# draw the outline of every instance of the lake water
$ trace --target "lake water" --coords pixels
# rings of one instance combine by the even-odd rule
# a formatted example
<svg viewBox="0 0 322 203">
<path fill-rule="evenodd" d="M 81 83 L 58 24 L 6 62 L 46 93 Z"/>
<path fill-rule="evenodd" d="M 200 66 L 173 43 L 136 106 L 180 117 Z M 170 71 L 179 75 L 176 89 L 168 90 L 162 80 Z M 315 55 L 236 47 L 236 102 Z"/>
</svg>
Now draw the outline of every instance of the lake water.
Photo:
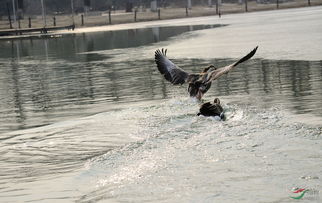
<svg viewBox="0 0 322 203">
<path fill-rule="evenodd" d="M 148 23 L 141 26 L 128 25 L 129 29 L 118 29 L 107 31 L 78 33 L 11 40 L 0 40 L 0 148 L 0 202 L 141 202 L 145 201 L 166 202 L 291 202 L 292 188 L 301 187 L 315 192 L 304 195 L 303 202 L 319 202 L 321 198 L 322 151 L 321 138 L 322 116 L 322 58 L 320 45 L 322 41 L 320 36 L 321 30 L 321 7 L 224 16 L 220 22 L 217 17 L 210 17 Z M 200 104 L 188 97 L 186 86 L 173 87 L 157 71 L 154 61 L 154 50 L 163 47 L 168 48 L 168 56 L 179 66 L 189 72 L 198 72 L 209 64 L 223 66 L 231 63 L 253 49 L 258 44 L 259 48 L 254 58 L 214 82 L 203 100 L 209 101 L 217 97 L 222 100 L 228 119 L 224 122 L 196 116 Z M 295 44 L 291 41 L 302 34 L 304 39 Z M 290 16 L 296 16 L 299 20 L 290 21 Z M 312 27 L 309 36 L 303 34 Z M 268 32 L 263 39 L 263 28 Z M 288 32 L 280 28 L 287 25 Z"/>
</svg>

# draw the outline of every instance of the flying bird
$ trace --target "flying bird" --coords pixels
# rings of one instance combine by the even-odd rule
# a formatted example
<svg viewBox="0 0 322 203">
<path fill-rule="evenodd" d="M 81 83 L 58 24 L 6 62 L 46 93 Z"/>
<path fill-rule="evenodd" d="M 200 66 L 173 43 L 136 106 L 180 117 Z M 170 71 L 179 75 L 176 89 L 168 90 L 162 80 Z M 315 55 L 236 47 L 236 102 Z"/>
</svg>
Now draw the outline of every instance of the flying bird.
<svg viewBox="0 0 322 203">
<path fill-rule="evenodd" d="M 211 82 L 215 80 L 224 74 L 230 71 L 239 64 L 246 61 L 252 57 L 256 53 L 258 46 L 256 46 L 253 50 L 233 64 L 228 65 L 224 67 L 218 68 L 213 65 L 203 69 L 201 73 L 192 74 L 194 73 L 188 73 L 176 65 L 170 60 L 166 57 L 167 49 L 155 50 L 155 61 L 157 65 L 159 72 L 163 75 L 165 79 L 172 83 L 174 85 L 181 85 L 185 83 L 189 83 L 188 90 L 191 97 L 194 97 L 200 100 L 204 94 L 208 91 L 211 86 Z"/>
</svg>

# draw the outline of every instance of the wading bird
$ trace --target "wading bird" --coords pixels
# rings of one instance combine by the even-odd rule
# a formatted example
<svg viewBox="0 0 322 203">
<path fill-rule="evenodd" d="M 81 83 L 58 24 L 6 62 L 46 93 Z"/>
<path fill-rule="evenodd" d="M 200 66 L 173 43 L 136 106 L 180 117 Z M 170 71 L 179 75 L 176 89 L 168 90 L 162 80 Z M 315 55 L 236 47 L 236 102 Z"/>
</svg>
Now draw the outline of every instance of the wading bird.
<svg viewBox="0 0 322 203">
<path fill-rule="evenodd" d="M 199 108 L 199 113 L 196 115 L 198 116 L 202 115 L 207 117 L 211 116 L 212 117 L 218 117 L 220 121 L 221 120 L 225 120 L 224 110 L 223 109 L 218 98 L 215 98 L 213 103 L 207 102 L 201 105 L 200 110 Z"/>
<path fill-rule="evenodd" d="M 155 60 L 158 69 L 165 79 L 172 83 L 174 85 L 182 84 L 187 83 L 189 84 L 188 91 L 191 97 L 194 97 L 200 100 L 204 94 L 208 91 L 211 86 L 212 81 L 215 80 L 224 74 L 227 73 L 239 64 L 249 59 L 256 53 L 258 46 L 252 50 L 252 51 L 242 58 L 236 62 L 225 67 L 217 68 L 215 66 L 211 65 L 203 70 L 201 73 L 193 74 L 188 73 L 183 70 L 176 65 L 170 60 L 166 57 L 167 49 L 155 50 Z"/>
</svg>

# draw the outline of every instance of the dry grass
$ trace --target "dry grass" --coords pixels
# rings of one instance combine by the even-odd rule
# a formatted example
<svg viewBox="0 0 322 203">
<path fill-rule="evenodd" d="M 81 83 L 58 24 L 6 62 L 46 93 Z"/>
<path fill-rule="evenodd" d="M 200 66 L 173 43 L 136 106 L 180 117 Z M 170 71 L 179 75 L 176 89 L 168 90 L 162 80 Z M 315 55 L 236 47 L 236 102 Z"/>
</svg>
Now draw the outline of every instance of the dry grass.
<svg viewBox="0 0 322 203">
<path fill-rule="evenodd" d="M 109 24 L 109 18 L 107 12 L 103 12 L 98 15 L 92 16 L 88 15 L 84 17 L 84 25 L 82 25 L 81 19 L 81 15 L 75 15 L 74 19 L 76 27 L 89 26 L 94 26 L 105 25 Z M 186 8 L 160 8 L 161 19 L 167 19 L 182 18 L 186 17 Z M 134 13 L 125 13 L 121 11 L 112 12 L 111 18 L 112 20 L 112 24 L 117 24 L 134 22 Z M 216 8 L 215 6 L 211 8 L 209 7 L 194 7 L 190 10 L 188 10 L 188 17 L 207 16 L 212 15 L 216 15 Z M 220 11 L 222 15 L 230 13 L 238 13 L 245 12 L 245 4 L 233 4 L 225 3 L 220 7 Z M 276 9 L 276 3 L 272 4 L 259 4 L 254 1 L 248 1 L 248 12 L 266 10 L 272 10 Z M 152 12 L 148 10 L 146 11 L 138 11 L 136 21 L 145 21 L 158 20 L 158 12 Z M 302 7 L 308 6 L 308 0 L 295 0 L 293 1 L 285 2 L 279 4 L 279 9 L 289 8 Z M 64 26 L 73 24 L 71 15 L 60 15 L 56 17 L 56 26 Z M 41 16 L 33 16 L 31 20 L 32 27 L 43 27 L 44 25 L 43 21 Z M 0 29 L 9 29 L 9 21 L 3 18 L 0 22 Z M 24 19 L 20 21 L 20 28 L 27 28 L 29 23 L 28 22 L 28 18 L 26 15 Z M 322 5 L 322 0 L 311 0 L 311 6 Z M 47 16 L 47 26 L 53 26 L 53 16 Z"/>
</svg>

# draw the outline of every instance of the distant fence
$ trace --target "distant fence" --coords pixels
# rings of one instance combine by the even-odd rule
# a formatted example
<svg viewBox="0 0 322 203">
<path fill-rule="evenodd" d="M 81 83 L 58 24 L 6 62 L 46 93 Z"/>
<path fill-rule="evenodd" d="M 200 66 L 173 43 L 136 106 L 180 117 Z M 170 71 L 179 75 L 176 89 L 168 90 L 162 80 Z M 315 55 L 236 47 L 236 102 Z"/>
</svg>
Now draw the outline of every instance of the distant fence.
<svg viewBox="0 0 322 203">
<path fill-rule="evenodd" d="M 180 7 L 166 3 L 171 1 L 160 0 L 160 5 L 153 4 L 149 7 L 138 4 L 125 5 L 124 8 L 113 6 L 107 4 L 103 4 L 101 0 L 62 0 L 58 1 L 54 0 L 2 0 L 0 4 L 1 11 L 0 14 L 0 29 L 37 28 L 41 27 L 64 26 L 75 25 L 76 27 L 87 26 L 93 26 L 115 24 L 142 21 L 146 21 L 164 19 L 213 15 L 224 15 L 230 13 L 247 12 L 263 10 L 269 10 L 286 8 L 299 7 L 318 5 L 322 5 L 322 0 L 231 0 L 184 0 L 180 2 L 186 2 L 184 7 Z M 131 2 L 144 2 L 132 0 Z M 100 7 L 97 5 L 106 5 Z M 103 1 L 106 2 L 114 2 L 112 1 Z"/>
</svg>

